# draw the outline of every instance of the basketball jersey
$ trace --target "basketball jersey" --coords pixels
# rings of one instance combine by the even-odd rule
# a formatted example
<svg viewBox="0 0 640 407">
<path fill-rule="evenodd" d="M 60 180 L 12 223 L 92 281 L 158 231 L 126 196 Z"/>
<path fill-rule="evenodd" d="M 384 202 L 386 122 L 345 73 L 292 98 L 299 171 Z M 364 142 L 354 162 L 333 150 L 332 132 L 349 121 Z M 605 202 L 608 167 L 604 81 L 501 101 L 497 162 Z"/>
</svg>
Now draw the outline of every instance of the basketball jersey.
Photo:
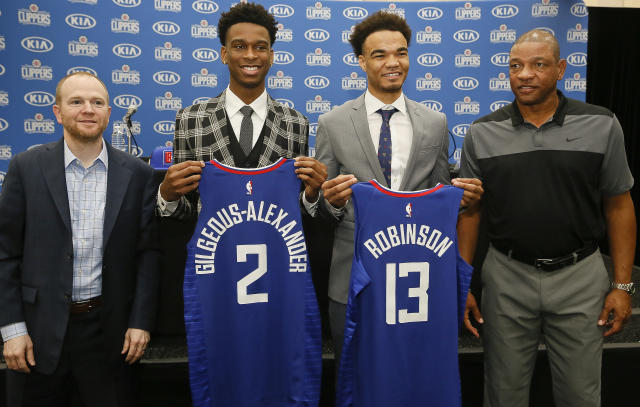
<svg viewBox="0 0 640 407">
<path fill-rule="evenodd" d="M 295 174 L 294 161 L 282 158 L 270 166 L 254 169 L 242 169 L 225 166 L 214 160 L 205 164 L 199 186 L 202 207 L 193 236 L 189 242 L 184 282 L 184 307 L 188 349 L 190 382 L 193 406 L 273 407 L 318 405 L 321 374 L 321 343 L 320 320 L 302 227 L 299 201 L 300 181 Z"/>
<path fill-rule="evenodd" d="M 377 407 L 404 406 L 455 407 L 461 405 L 458 359 L 458 328 L 462 320 L 472 269 L 458 254 L 456 226 L 459 205 L 463 190 L 450 186 L 439 185 L 431 189 L 417 192 L 399 192 L 386 189 L 375 181 L 354 184 L 352 197 L 355 214 L 355 240 L 342 357 L 338 377 L 337 406 Z"/>
</svg>

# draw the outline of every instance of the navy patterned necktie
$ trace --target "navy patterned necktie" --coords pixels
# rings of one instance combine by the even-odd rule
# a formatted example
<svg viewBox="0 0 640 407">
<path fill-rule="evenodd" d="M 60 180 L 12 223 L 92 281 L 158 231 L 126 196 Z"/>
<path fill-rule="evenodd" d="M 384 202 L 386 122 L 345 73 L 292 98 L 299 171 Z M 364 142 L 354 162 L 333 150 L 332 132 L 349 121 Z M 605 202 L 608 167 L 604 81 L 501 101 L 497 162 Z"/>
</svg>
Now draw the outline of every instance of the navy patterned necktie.
<svg viewBox="0 0 640 407">
<path fill-rule="evenodd" d="M 391 149 L 392 145 L 390 128 L 389 123 L 391 116 L 399 110 L 395 108 L 387 110 L 380 109 L 376 111 L 382 116 L 382 123 L 380 132 L 378 152 L 378 159 L 388 187 L 391 188 Z"/>
<path fill-rule="evenodd" d="M 251 117 L 253 110 L 249 105 L 245 105 L 239 110 L 244 116 L 241 123 L 239 142 L 242 149 L 247 157 L 249 155 L 252 149 L 253 129 L 253 125 Z"/>
</svg>

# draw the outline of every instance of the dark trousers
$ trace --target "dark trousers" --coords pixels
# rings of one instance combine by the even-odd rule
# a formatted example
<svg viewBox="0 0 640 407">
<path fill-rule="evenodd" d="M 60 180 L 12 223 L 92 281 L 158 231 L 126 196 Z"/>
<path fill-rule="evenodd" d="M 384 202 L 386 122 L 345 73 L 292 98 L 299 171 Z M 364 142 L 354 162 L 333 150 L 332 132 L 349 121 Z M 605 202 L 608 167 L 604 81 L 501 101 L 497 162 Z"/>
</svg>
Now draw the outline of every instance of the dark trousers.
<svg viewBox="0 0 640 407">
<path fill-rule="evenodd" d="M 7 385 L 8 407 L 67 407 L 72 405 L 72 400 L 79 400 L 86 407 L 135 406 L 136 385 L 132 368 L 122 363 L 117 366 L 109 363 L 102 330 L 99 310 L 93 310 L 83 314 L 71 315 L 65 338 L 59 363 L 55 371 L 47 376 L 31 369 L 31 373 L 25 374 L 7 370 Z"/>
<path fill-rule="evenodd" d="M 346 319 L 346 311 L 347 305 L 335 301 L 329 298 L 329 315 L 330 325 L 334 350 L 335 376 L 337 382 L 344 337 L 344 331 Z"/>
</svg>

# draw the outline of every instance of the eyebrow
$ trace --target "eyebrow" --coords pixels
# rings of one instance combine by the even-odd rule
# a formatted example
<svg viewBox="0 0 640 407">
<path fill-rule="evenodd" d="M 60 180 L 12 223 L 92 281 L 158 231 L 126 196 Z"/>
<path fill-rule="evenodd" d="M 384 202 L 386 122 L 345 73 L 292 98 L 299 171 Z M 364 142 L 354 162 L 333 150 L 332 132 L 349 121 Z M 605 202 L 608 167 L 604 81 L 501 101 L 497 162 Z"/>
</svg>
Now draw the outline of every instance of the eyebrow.
<svg viewBox="0 0 640 407">
<path fill-rule="evenodd" d="M 385 50 L 381 49 L 375 49 L 371 51 L 369 55 L 371 55 L 379 53 L 385 53 Z M 401 47 L 395 50 L 398 52 L 408 51 L 408 48 L 406 47 Z"/>
</svg>

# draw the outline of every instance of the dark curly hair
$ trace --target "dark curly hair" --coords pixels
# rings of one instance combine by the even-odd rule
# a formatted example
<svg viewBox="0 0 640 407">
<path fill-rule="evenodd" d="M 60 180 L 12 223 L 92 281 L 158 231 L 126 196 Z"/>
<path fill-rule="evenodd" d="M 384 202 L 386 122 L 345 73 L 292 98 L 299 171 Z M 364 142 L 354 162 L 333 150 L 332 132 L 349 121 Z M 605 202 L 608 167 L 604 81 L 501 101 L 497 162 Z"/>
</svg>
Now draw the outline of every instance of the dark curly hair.
<svg viewBox="0 0 640 407">
<path fill-rule="evenodd" d="M 271 14 L 261 5 L 253 3 L 238 3 L 227 11 L 221 14 L 218 24 L 218 33 L 221 44 L 226 46 L 226 35 L 229 28 L 234 24 L 247 22 L 259 25 L 265 27 L 269 33 L 271 46 L 275 42 L 277 29 L 277 22 L 272 14 Z"/>
<path fill-rule="evenodd" d="M 409 46 L 412 33 L 410 28 L 405 19 L 395 14 L 381 11 L 378 11 L 356 25 L 350 39 L 353 50 L 356 56 L 362 55 L 362 47 L 367 37 L 373 33 L 379 31 L 387 30 L 400 32 L 405 38 L 407 42 L 407 46 Z"/>
</svg>

